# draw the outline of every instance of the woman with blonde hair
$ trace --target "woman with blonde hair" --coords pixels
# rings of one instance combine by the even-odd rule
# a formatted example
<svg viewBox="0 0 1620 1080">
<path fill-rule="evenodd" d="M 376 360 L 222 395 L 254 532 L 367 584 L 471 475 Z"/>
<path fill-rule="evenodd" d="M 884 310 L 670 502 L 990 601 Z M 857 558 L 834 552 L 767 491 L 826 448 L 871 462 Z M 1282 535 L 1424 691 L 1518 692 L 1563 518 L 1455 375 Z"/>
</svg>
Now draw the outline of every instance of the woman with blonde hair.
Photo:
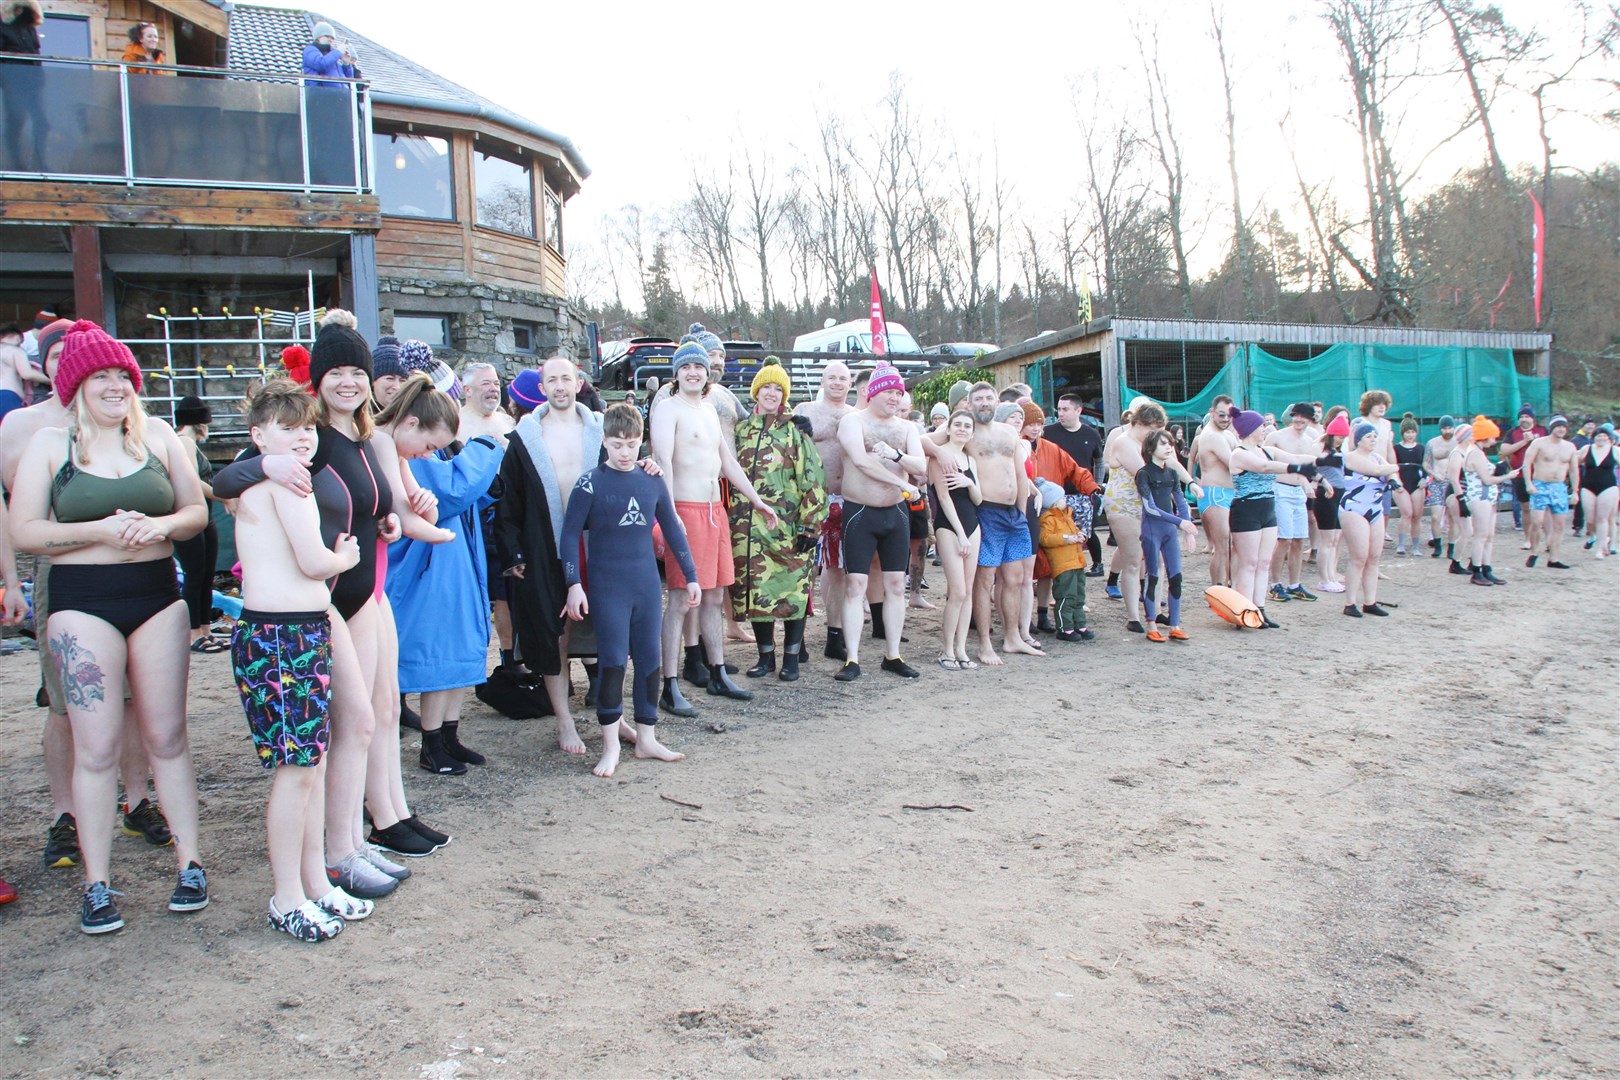
<svg viewBox="0 0 1620 1080">
<path fill-rule="evenodd" d="M 85 872 L 80 928 L 91 935 L 115 931 L 124 925 L 109 884 L 110 843 L 117 812 L 117 768 L 125 721 L 123 682 L 128 679 L 137 723 L 174 839 L 180 879 L 167 904 L 172 912 L 196 911 L 209 903 L 206 876 L 199 861 L 197 794 L 186 723 L 189 648 L 186 607 L 180 595 L 174 564 L 174 541 L 196 536 L 208 522 L 203 493 L 186 449 L 166 422 L 147 417 L 138 396 L 142 375 L 129 349 L 89 321 L 79 321 L 68 330 L 53 385 L 71 418 L 68 428 L 46 428 L 35 434 L 18 469 L 11 507 L 17 549 L 51 555 L 48 645 L 60 672 L 74 741 L 73 799 Z"/>
</svg>

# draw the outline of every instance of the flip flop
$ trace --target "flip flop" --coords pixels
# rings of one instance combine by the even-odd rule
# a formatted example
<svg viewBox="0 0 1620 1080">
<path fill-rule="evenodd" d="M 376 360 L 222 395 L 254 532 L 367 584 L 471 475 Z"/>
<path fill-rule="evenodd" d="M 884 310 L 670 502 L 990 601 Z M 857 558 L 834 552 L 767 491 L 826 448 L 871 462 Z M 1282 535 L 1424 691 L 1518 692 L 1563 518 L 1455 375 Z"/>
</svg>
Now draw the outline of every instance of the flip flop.
<svg viewBox="0 0 1620 1080">
<path fill-rule="evenodd" d="M 970 659 L 968 660 L 958 660 L 957 663 L 960 670 L 978 669 L 981 665 L 977 662 Z"/>
<path fill-rule="evenodd" d="M 229 651 L 230 645 L 208 635 L 191 643 L 190 649 L 193 653 L 206 654 L 214 654 Z"/>
<path fill-rule="evenodd" d="M 962 670 L 961 662 L 953 658 L 941 656 L 937 660 L 938 665 L 944 670 L 951 671 L 953 670 L 958 671 Z"/>
</svg>

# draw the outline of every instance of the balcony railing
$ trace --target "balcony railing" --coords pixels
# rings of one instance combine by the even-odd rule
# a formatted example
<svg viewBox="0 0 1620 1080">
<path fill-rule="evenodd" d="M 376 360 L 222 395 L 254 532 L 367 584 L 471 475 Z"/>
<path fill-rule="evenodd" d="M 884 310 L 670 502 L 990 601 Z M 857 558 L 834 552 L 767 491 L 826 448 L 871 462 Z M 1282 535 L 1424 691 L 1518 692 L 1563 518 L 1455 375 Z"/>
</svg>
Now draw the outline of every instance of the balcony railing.
<svg viewBox="0 0 1620 1080">
<path fill-rule="evenodd" d="M 369 149 L 370 106 L 365 84 L 356 81 L 224 71 L 216 68 L 150 67 L 113 62 L 0 56 L 0 178 L 365 194 L 374 191 Z"/>
</svg>

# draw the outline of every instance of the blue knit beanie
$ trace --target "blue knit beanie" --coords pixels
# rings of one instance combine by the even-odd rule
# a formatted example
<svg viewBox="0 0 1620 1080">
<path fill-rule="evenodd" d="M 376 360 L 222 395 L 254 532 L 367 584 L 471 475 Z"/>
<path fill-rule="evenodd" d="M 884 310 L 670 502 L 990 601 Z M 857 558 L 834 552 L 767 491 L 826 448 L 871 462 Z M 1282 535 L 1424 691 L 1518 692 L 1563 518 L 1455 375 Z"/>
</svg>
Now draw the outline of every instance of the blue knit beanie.
<svg viewBox="0 0 1620 1080">
<path fill-rule="evenodd" d="M 512 381 L 509 387 L 510 396 L 522 407 L 531 411 L 547 400 L 541 387 L 542 383 L 540 370 L 528 368 L 519 372 Z"/>
<path fill-rule="evenodd" d="M 398 338 L 392 335 L 385 335 L 378 340 L 372 351 L 373 364 L 372 369 L 372 379 L 391 375 L 403 378 L 406 374 L 400 358 L 400 343 Z"/>
<path fill-rule="evenodd" d="M 706 329 L 702 323 L 694 323 L 689 326 L 688 334 L 681 339 L 682 343 L 695 342 L 703 348 L 706 353 L 718 350 L 723 351 L 723 343 L 719 337 Z"/>
<path fill-rule="evenodd" d="M 688 364 L 698 364 L 707 369 L 709 365 L 709 359 L 708 350 L 698 341 L 689 335 L 677 349 L 671 359 L 671 371 L 677 373 L 684 366 Z"/>
</svg>

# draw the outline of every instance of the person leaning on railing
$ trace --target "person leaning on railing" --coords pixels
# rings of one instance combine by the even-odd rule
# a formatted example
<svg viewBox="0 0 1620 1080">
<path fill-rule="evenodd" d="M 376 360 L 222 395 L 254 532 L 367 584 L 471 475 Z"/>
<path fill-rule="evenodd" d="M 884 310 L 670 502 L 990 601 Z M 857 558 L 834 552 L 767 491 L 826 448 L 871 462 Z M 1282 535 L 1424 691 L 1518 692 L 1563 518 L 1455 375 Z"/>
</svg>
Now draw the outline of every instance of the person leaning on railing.
<svg viewBox="0 0 1620 1080">
<path fill-rule="evenodd" d="M 46 143 L 48 131 L 39 79 L 41 42 L 38 30 L 43 21 L 43 13 L 38 0 L 3 0 L 0 4 L 0 122 L 5 134 L 5 153 L 0 158 L 10 170 L 27 171 L 22 148 L 23 129 L 26 125 L 31 132 L 35 171 L 44 171 Z M 3 54 L 15 54 L 35 58 L 26 60 Z"/>
<path fill-rule="evenodd" d="M 121 57 L 122 62 L 129 65 L 130 74 L 175 76 L 175 71 L 162 71 L 152 67 L 135 65 L 163 65 L 168 63 L 165 52 L 161 48 L 158 28 L 151 22 L 140 22 L 131 27 L 128 34 L 130 40 Z"/>
</svg>

